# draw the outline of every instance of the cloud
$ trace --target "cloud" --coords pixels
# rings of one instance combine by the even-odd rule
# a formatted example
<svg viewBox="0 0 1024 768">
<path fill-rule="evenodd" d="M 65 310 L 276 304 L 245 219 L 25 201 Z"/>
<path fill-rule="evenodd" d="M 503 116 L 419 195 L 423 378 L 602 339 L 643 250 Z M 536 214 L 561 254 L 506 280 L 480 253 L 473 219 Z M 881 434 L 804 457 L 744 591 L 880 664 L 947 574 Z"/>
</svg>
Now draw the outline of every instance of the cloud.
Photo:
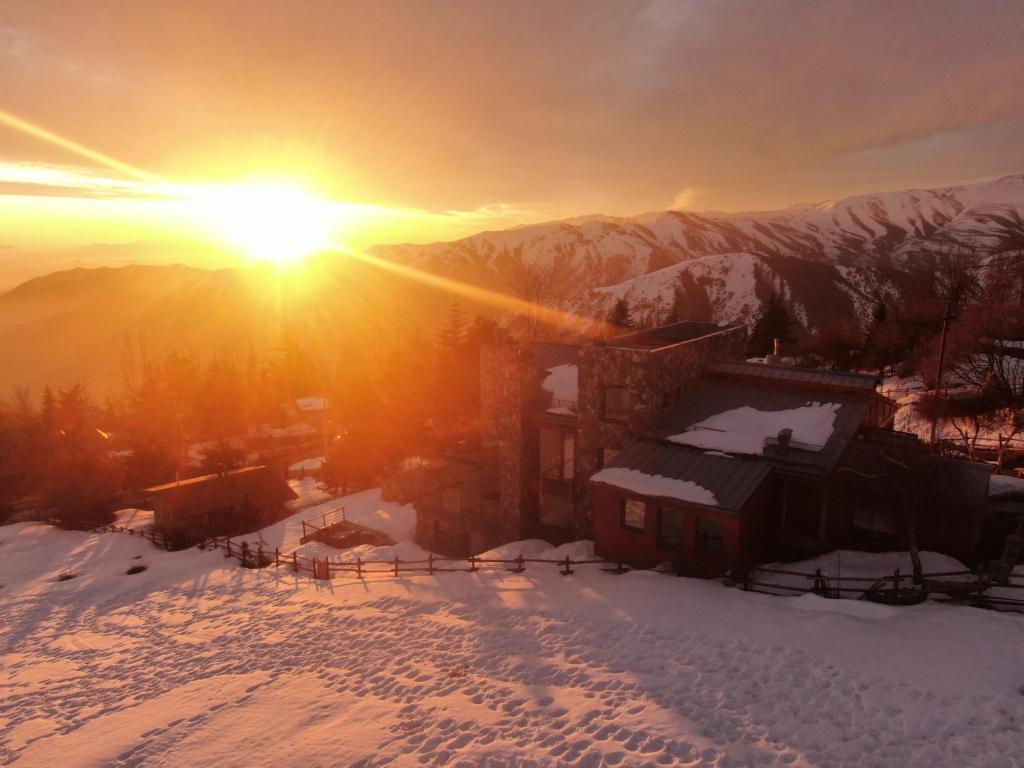
<svg viewBox="0 0 1024 768">
<path fill-rule="evenodd" d="M 688 210 L 692 209 L 694 202 L 701 194 L 700 190 L 688 187 L 683 189 L 676 193 L 672 201 L 671 208 L 674 210 Z"/>
</svg>

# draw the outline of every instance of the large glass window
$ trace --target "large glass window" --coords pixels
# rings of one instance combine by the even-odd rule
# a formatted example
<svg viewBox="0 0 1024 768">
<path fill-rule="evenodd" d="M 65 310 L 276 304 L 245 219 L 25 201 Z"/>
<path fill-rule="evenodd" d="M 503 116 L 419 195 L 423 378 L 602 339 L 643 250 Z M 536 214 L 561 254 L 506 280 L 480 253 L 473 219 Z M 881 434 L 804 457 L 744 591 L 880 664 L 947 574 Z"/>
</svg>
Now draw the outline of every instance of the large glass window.
<svg viewBox="0 0 1024 768">
<path fill-rule="evenodd" d="M 624 421 L 627 419 L 629 406 L 628 399 L 628 392 L 626 388 L 618 385 L 608 385 L 602 388 L 602 419 L 609 421 Z"/>
<path fill-rule="evenodd" d="M 701 549 L 711 552 L 720 553 L 723 551 L 724 541 L 724 526 L 722 523 L 707 517 L 697 517 L 697 531 L 696 546 Z"/>
<path fill-rule="evenodd" d="M 622 527 L 639 531 L 643 531 L 645 527 L 646 509 L 646 502 L 636 499 L 624 499 L 622 505 Z"/>
<path fill-rule="evenodd" d="M 541 473 L 543 478 L 557 480 L 571 480 L 574 476 L 574 434 L 541 427 L 539 440 Z"/>
<path fill-rule="evenodd" d="M 680 510 L 662 507 L 658 512 L 658 523 L 657 542 L 660 547 L 677 550 L 682 549 L 683 543 L 683 527 L 684 513 Z"/>
</svg>

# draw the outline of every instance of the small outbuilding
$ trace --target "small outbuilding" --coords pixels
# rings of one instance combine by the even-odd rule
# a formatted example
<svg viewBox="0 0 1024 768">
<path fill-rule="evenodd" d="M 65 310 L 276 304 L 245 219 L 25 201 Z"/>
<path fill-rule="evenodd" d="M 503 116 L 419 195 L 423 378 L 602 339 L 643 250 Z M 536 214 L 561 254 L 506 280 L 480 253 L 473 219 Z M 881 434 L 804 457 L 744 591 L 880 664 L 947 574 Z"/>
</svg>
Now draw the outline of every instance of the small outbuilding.
<svg viewBox="0 0 1024 768">
<path fill-rule="evenodd" d="M 235 535 L 256 530 L 277 521 L 288 514 L 286 503 L 298 497 L 282 477 L 266 466 L 254 466 L 191 478 L 150 488 L 145 491 L 151 495 L 155 526 L 159 530 L 171 536 L 177 536 L 189 541 L 197 541 L 212 536 Z"/>
</svg>

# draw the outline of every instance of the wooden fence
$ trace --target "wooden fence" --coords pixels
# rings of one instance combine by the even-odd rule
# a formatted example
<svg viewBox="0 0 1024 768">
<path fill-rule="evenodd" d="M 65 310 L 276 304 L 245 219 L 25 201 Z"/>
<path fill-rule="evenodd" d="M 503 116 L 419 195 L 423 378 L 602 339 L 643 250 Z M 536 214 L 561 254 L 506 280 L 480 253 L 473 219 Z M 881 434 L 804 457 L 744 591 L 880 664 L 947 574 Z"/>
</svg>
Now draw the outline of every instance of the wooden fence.
<svg viewBox="0 0 1024 768">
<path fill-rule="evenodd" d="M 756 567 L 734 571 L 731 575 L 733 582 L 743 590 L 775 595 L 795 595 L 811 593 L 830 598 L 863 599 L 892 604 L 910 604 L 922 602 L 931 594 L 944 595 L 947 599 L 965 601 L 985 607 L 1024 611 L 1024 592 L 1020 599 L 985 595 L 991 589 L 1024 589 L 1024 578 L 1011 576 L 1005 583 L 1000 583 L 987 574 L 966 570 L 926 573 L 916 582 L 911 574 L 903 573 L 897 567 L 892 574 L 868 577 L 838 577 L 825 574 L 819 569 L 812 573 L 773 568 Z M 800 583 L 785 583 L 777 577 L 787 577 Z"/>
<path fill-rule="evenodd" d="M 934 594 L 971 605 L 1003 611 L 1024 612 L 1024 591 L 1019 598 L 985 594 L 990 590 L 1024 590 L 1024 577 L 1012 575 L 1004 581 L 994 580 L 990 575 L 966 570 L 928 573 L 915 583 L 913 577 L 897 569 L 891 574 L 867 577 L 838 577 L 825 574 L 819 569 L 812 573 L 775 568 L 752 567 L 730 571 L 728 582 L 744 590 L 773 595 L 817 594 L 829 598 L 865 599 L 897 605 L 920 602 Z M 572 575 L 576 566 L 599 565 L 602 572 L 622 574 L 637 566 L 656 567 L 666 562 L 664 558 L 631 559 L 631 563 L 601 559 L 536 558 L 520 555 L 514 558 L 439 558 L 429 555 L 426 559 L 404 560 L 400 558 L 340 560 L 302 556 L 295 552 L 281 554 L 279 549 L 269 550 L 258 544 L 254 549 L 246 542 L 238 543 L 227 537 L 212 537 L 199 544 L 198 548 L 223 550 L 225 557 L 238 560 L 242 567 L 255 568 L 275 567 L 325 580 L 339 576 L 396 578 L 404 575 L 499 570 L 522 574 L 530 564 L 556 566 L 562 575 Z M 83 523 L 68 527 L 97 532 L 114 532 L 144 538 L 169 551 L 174 548 L 174 542 L 158 531 L 139 530 L 111 524 L 96 525 Z M 784 583 L 775 577 L 789 577 L 799 583 Z M 669 573 L 687 575 L 678 566 Z M 330 512 L 345 513 L 343 508 Z"/>
</svg>

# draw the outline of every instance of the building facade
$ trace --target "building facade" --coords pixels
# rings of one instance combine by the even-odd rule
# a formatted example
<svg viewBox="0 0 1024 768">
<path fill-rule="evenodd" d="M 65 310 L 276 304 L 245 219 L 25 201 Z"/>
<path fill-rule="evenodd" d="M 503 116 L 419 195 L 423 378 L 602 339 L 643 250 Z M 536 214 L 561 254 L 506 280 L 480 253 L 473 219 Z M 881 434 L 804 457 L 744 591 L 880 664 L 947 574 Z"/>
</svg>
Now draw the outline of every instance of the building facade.
<svg viewBox="0 0 1024 768">
<path fill-rule="evenodd" d="M 483 350 L 481 364 L 481 429 L 478 443 L 464 451 L 435 458 L 411 494 L 418 510 L 418 539 L 427 549 L 458 557 L 512 540 L 538 537 L 556 543 L 594 536 L 590 477 L 632 439 L 650 429 L 684 397 L 708 365 L 718 360 L 741 359 L 747 340 L 745 326 L 720 326 L 710 323 L 684 322 L 582 345 L 541 342 L 529 344 L 501 343 Z"/>
</svg>

